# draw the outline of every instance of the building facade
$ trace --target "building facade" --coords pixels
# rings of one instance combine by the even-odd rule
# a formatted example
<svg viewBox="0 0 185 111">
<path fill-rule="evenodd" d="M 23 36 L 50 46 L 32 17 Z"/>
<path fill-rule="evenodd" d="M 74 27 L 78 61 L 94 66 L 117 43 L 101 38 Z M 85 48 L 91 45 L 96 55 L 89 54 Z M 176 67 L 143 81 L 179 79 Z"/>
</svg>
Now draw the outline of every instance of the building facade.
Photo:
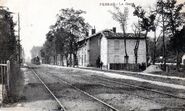
<svg viewBox="0 0 185 111">
<path fill-rule="evenodd" d="M 95 33 L 83 40 L 79 41 L 79 45 L 80 47 L 78 51 L 78 62 L 79 66 L 89 66 L 96 67 L 97 64 L 96 63 L 97 59 L 100 58 L 100 61 L 103 62 L 103 67 L 110 69 L 111 65 L 114 64 L 125 64 L 125 54 L 124 35 L 121 33 L 116 33 L 115 31 L 109 30 L 103 30 L 103 31 L 96 33 Z M 134 64 L 135 62 L 135 57 L 134 50 L 136 43 L 138 40 L 139 39 L 138 55 L 138 59 L 137 63 L 145 63 L 146 61 L 146 49 L 145 40 L 143 36 L 142 37 L 138 37 L 134 36 L 135 35 L 131 33 L 127 33 L 125 36 L 126 40 L 126 45 L 127 51 L 128 57 L 129 55 L 128 62 L 130 64 Z"/>
</svg>

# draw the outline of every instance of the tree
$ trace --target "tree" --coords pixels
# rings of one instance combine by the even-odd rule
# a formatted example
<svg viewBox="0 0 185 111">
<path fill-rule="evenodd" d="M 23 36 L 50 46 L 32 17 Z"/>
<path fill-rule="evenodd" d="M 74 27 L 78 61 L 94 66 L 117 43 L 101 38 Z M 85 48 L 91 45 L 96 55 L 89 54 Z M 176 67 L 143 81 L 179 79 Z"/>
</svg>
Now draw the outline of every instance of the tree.
<svg viewBox="0 0 185 111">
<path fill-rule="evenodd" d="M 65 39 L 69 36 L 68 35 L 63 28 L 59 28 L 61 29 L 56 29 L 56 31 L 54 35 L 55 37 L 55 41 L 56 53 L 59 54 L 60 54 L 61 60 L 62 65 L 64 65 L 63 59 L 65 55 L 67 59 L 68 49 L 67 47 L 70 45 L 66 44 L 69 42 Z"/>
<path fill-rule="evenodd" d="M 13 22 L 13 18 L 11 14 L 12 13 L 8 11 L 8 9 L 3 8 L 5 7 L 0 7 L 0 53 L 1 51 L 0 56 L 1 59 L 5 59 L 6 60 L 10 58 L 10 56 L 16 53 L 16 37 L 14 33 L 14 29 L 15 23 Z"/>
<path fill-rule="evenodd" d="M 151 50 L 153 50 L 152 54 L 153 56 L 152 56 L 152 64 L 154 65 L 156 61 L 157 54 L 156 53 L 157 53 L 157 44 L 159 40 L 159 38 L 161 36 L 162 33 L 162 30 L 159 35 L 157 35 L 157 30 L 159 27 L 160 26 L 160 18 L 162 17 L 160 15 L 156 18 L 156 20 L 154 21 L 154 27 L 156 28 L 154 30 L 153 48 Z M 162 48 L 165 49 L 165 48 Z M 163 42 L 164 42 L 164 41 Z M 163 43 L 164 44 L 164 43 Z M 163 47 L 164 47 L 164 46 Z"/>
<path fill-rule="evenodd" d="M 174 51 L 176 54 L 177 66 L 177 70 L 179 70 L 179 67 L 181 62 L 181 58 L 185 52 L 185 43 L 184 45 L 185 41 L 185 25 L 179 32 L 178 30 L 172 38 L 171 36 L 170 43 L 170 48 L 171 46 L 170 50 L 171 48 L 173 52 Z"/>
<path fill-rule="evenodd" d="M 164 5 L 165 7 L 163 0 L 161 0 L 157 2 L 157 7 L 156 12 L 160 14 L 161 16 L 162 14 L 162 19 L 161 17 L 162 21 L 161 20 L 162 24 L 162 32 L 163 36 L 162 34 L 162 39 L 163 47 L 162 45 L 163 51 L 163 64 L 164 62 L 163 66 L 163 70 L 166 70 L 166 50 L 165 37 L 165 33 L 166 29 L 165 22 L 166 20 L 164 19 L 168 19 L 164 16 L 165 11 L 164 13 Z"/>
<path fill-rule="evenodd" d="M 77 43 L 80 38 L 85 37 L 85 35 L 90 27 L 90 25 L 89 24 L 85 22 L 84 18 L 82 16 L 85 12 L 81 10 L 74 10 L 72 7 L 71 9 L 67 8 L 68 9 L 61 9 L 59 14 L 57 16 L 57 20 L 55 24 L 50 27 L 50 30 L 46 36 L 47 40 L 46 41 L 43 49 L 46 49 L 44 50 L 51 49 L 47 51 L 49 52 L 43 50 L 42 52 L 45 57 L 46 55 L 47 59 L 49 55 L 54 57 L 54 62 L 56 62 L 56 58 L 57 54 L 60 54 L 62 59 L 65 55 L 65 57 L 67 60 L 67 64 L 69 63 L 70 66 L 74 65 L 75 61 L 77 61 L 77 53 L 78 47 Z M 72 55 L 74 60 L 72 63 Z M 52 50 L 52 54 L 51 52 Z M 68 59 L 69 57 L 69 61 Z"/>
<path fill-rule="evenodd" d="M 111 12 L 110 10 L 110 14 L 111 13 L 114 20 L 118 22 L 119 22 L 120 25 L 122 29 L 124 36 L 124 44 L 125 54 L 124 59 L 125 57 L 125 62 L 128 63 L 129 55 L 128 57 L 127 51 L 126 36 L 126 30 L 128 15 L 128 8 L 126 8 L 125 7 L 124 12 L 120 12 L 122 11 L 117 7 L 114 7 L 116 11 L 117 12 Z"/>
<path fill-rule="evenodd" d="M 43 49 L 40 50 L 42 50 L 41 57 L 43 57 L 45 61 L 45 63 L 50 63 L 51 61 L 50 62 L 50 58 L 52 55 L 52 48 L 53 50 L 52 46 L 52 42 L 47 40 L 47 42 L 46 40 L 43 46 Z"/>
<path fill-rule="evenodd" d="M 139 20 L 137 25 L 135 22 L 133 25 L 133 29 L 135 36 L 136 38 L 137 36 L 137 38 L 134 50 L 135 60 L 135 64 L 139 63 L 138 62 L 138 50 L 140 41 L 141 33 L 141 28 L 139 24 Z"/>
<path fill-rule="evenodd" d="M 177 42 L 171 42 L 174 43 L 179 43 L 176 41 L 179 41 L 180 37 L 177 36 L 180 36 L 179 31 L 185 22 L 184 17 L 184 16 L 181 11 L 182 11 L 182 9 L 185 5 L 185 3 L 177 4 L 177 1 L 175 0 L 159 0 L 157 3 L 158 8 L 157 12 L 163 16 L 163 27 L 164 25 L 163 29 L 163 31 L 164 29 L 163 34 L 165 30 L 166 31 L 168 32 L 168 37 L 169 35 L 172 39 L 170 40 L 174 40 Z M 174 49 L 176 53 L 177 64 L 177 68 L 178 70 L 180 65 L 179 56 L 180 52 L 178 45 L 180 44 L 175 44 L 177 45 L 174 45 L 173 49 Z M 167 19 L 166 24 L 164 24 L 164 18 L 166 18 Z"/>
<path fill-rule="evenodd" d="M 77 51 L 78 47 L 77 46 L 77 42 L 81 37 L 85 37 L 86 32 L 87 33 L 90 26 L 89 24 L 85 22 L 85 20 L 81 15 L 85 13 L 85 11 L 79 10 L 74 10 L 72 7 L 71 9 L 67 8 L 68 9 L 61 9 L 59 14 L 58 15 L 58 19 L 56 23 L 56 27 L 61 28 L 62 28 L 68 33 L 68 37 L 66 38 L 69 43 L 67 44 L 69 45 L 70 65 L 72 65 L 72 54 L 74 59 L 74 63 L 73 61 L 74 64 L 77 58 Z"/>
<path fill-rule="evenodd" d="M 140 19 L 140 23 L 139 21 L 142 31 L 145 31 L 145 36 L 146 50 L 146 66 L 148 66 L 149 55 L 148 52 L 148 42 L 147 38 L 148 32 L 152 31 L 150 30 L 154 31 L 155 30 L 154 23 L 156 16 L 154 13 L 150 13 L 147 17 L 146 12 L 144 9 L 143 10 L 141 6 L 137 6 L 133 5 L 133 6 L 135 10 L 134 9 L 133 15 L 138 17 Z"/>
</svg>

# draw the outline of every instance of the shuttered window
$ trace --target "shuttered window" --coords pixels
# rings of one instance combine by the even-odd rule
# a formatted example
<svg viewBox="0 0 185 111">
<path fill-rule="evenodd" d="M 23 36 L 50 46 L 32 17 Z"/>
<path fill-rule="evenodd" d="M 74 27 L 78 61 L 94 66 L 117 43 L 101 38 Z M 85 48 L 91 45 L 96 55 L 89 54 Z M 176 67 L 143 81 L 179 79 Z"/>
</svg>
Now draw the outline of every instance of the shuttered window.
<svg viewBox="0 0 185 111">
<path fill-rule="evenodd" d="M 114 48 L 115 50 L 119 50 L 120 48 L 120 41 L 118 40 L 114 40 Z"/>
</svg>

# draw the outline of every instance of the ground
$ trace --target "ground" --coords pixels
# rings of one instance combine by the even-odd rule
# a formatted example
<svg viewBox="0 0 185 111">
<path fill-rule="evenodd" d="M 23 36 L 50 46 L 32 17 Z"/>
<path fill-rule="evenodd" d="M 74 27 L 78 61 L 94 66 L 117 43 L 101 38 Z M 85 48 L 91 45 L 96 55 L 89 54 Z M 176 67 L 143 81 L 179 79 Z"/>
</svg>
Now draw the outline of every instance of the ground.
<svg viewBox="0 0 185 111">
<path fill-rule="evenodd" d="M 164 76 L 150 76 L 152 75 L 134 73 L 113 71 L 112 72 L 91 70 L 74 68 L 67 68 L 58 66 L 46 65 L 41 65 L 39 66 L 35 66 L 35 70 L 57 97 L 65 107 L 69 111 L 109 111 L 109 109 L 104 106 L 96 101 L 71 87 L 61 82 L 60 79 L 64 80 L 68 82 L 74 86 L 79 88 L 82 90 L 87 92 L 113 106 L 121 111 L 146 111 L 150 110 L 152 111 L 156 110 L 161 111 L 181 111 L 185 110 L 184 104 L 185 100 L 172 97 L 144 90 L 110 82 L 105 81 L 100 78 L 105 78 L 109 80 L 115 80 L 118 82 L 122 82 L 131 83 L 135 85 L 148 87 L 157 90 L 184 97 L 185 88 L 184 84 L 185 80 L 177 78 L 172 78 Z M 4 108 L 1 109 L 4 111 L 41 111 L 49 111 L 56 110 L 60 107 L 53 98 L 43 86 L 36 77 L 30 69 L 26 68 L 22 68 L 23 72 L 23 78 L 22 85 L 19 86 L 19 94 L 21 99 L 19 101 Z"/>
</svg>

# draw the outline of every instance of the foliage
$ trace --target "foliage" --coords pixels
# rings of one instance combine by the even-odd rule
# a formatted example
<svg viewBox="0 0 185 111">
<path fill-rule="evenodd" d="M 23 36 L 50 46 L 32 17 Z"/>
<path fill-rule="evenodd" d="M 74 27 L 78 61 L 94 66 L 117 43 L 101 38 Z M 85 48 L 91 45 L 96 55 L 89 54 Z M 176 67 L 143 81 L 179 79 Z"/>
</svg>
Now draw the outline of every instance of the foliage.
<svg viewBox="0 0 185 111">
<path fill-rule="evenodd" d="M 154 21 L 155 21 L 155 17 L 156 17 L 155 13 L 151 13 L 148 17 L 146 14 L 146 11 L 140 6 L 134 6 L 135 10 L 134 9 L 133 15 L 136 16 L 141 19 L 139 24 L 140 24 L 142 31 L 144 31 L 148 32 L 152 30 L 153 32 L 155 30 Z"/>
<path fill-rule="evenodd" d="M 58 21 L 57 19 L 56 25 L 57 27 L 65 29 L 66 32 L 67 30 L 67 32 L 72 34 L 76 36 L 73 36 L 78 38 L 84 36 L 88 30 L 89 26 L 90 27 L 88 23 L 86 23 L 84 18 L 81 15 L 85 13 L 85 11 L 79 10 L 74 10 L 72 7 L 71 9 L 67 8 L 68 9 L 61 9 L 59 14 L 57 15 L 58 17 Z"/>
<path fill-rule="evenodd" d="M 115 12 L 111 12 L 110 10 L 110 14 L 111 13 L 114 20 L 118 22 L 119 22 L 120 25 L 122 29 L 124 34 L 126 33 L 126 29 L 128 16 L 128 10 L 129 12 L 128 8 L 124 8 L 124 12 L 121 12 L 120 8 L 116 7 L 114 7 L 116 11 Z"/>
<path fill-rule="evenodd" d="M 87 33 L 90 26 L 89 24 L 85 22 L 85 20 L 82 16 L 85 12 L 81 10 L 74 10 L 72 7 L 71 9 L 67 8 L 68 9 L 61 9 L 59 14 L 57 14 L 57 20 L 55 24 L 50 27 L 50 31 L 46 34 L 46 41 L 44 45 L 43 44 L 43 49 L 41 50 L 41 54 L 43 58 L 43 55 L 47 62 L 49 62 L 49 58 L 52 56 L 56 57 L 58 53 L 59 54 L 63 57 L 64 55 L 68 60 L 68 55 L 70 55 L 69 59 L 70 63 L 71 66 L 72 64 L 72 54 L 75 58 L 78 48 L 78 47 L 77 43 L 79 39 L 84 38 L 86 33 Z"/>
<path fill-rule="evenodd" d="M 137 23 L 138 24 L 134 23 L 132 29 L 133 27 L 133 31 L 135 35 L 135 37 L 139 37 L 138 38 L 136 41 L 134 49 L 135 60 L 135 64 L 139 63 L 138 62 L 138 50 L 140 42 L 140 39 L 139 39 L 141 36 L 141 28 L 139 24 Z"/>
<path fill-rule="evenodd" d="M 180 54 L 182 51 L 184 47 L 183 46 L 184 44 L 182 38 L 183 40 L 183 36 L 180 30 L 184 24 L 185 22 L 185 17 L 183 13 L 182 15 L 182 9 L 185 5 L 185 3 L 181 4 L 177 4 L 177 1 L 175 0 L 159 0 L 157 3 L 157 13 L 163 15 L 163 19 L 166 18 L 166 20 L 163 29 L 164 30 L 167 32 L 169 37 L 171 37 L 170 42 L 171 40 L 170 45 L 173 47 L 171 47 L 174 51 L 176 54 L 177 65 L 177 69 L 179 69 L 180 63 Z"/>
<path fill-rule="evenodd" d="M 145 31 L 145 35 L 146 51 L 146 66 L 148 66 L 149 55 L 148 48 L 148 40 L 147 38 L 148 32 L 153 31 L 155 31 L 155 24 L 154 22 L 156 17 L 155 13 L 152 13 L 152 12 L 148 15 L 147 15 L 145 10 L 140 6 L 137 6 L 133 5 L 134 9 L 135 9 L 133 13 L 133 15 L 138 17 L 140 20 L 139 19 L 139 24 L 141 28 L 142 31 Z"/>
<path fill-rule="evenodd" d="M 0 56 L 0 58 L 3 59 L 9 59 L 10 56 L 14 54 L 15 54 L 16 48 L 15 50 L 16 46 L 16 38 L 14 32 L 14 27 L 15 25 L 13 21 L 13 16 L 12 18 L 11 12 L 10 12 L 6 9 L 2 7 L 0 7 L 0 53 L 1 51 Z"/>
<path fill-rule="evenodd" d="M 114 20 L 118 22 L 119 22 L 120 25 L 122 29 L 124 35 L 126 35 L 126 30 L 128 15 L 128 8 L 124 8 L 124 12 L 121 12 L 120 8 L 116 7 L 114 7 L 116 11 L 117 12 L 111 12 L 110 10 L 110 14 L 111 13 Z M 128 63 L 129 55 L 127 53 L 126 36 L 123 37 L 125 37 L 124 42 L 125 56 L 124 55 L 125 59 L 125 62 Z"/>
<path fill-rule="evenodd" d="M 170 43 L 171 47 L 170 45 L 171 48 L 170 49 L 174 50 L 174 49 L 179 52 L 182 52 L 184 55 L 185 51 L 185 43 L 184 45 L 185 41 L 185 25 L 179 32 L 178 30 L 172 38 L 171 36 Z"/>
<path fill-rule="evenodd" d="M 184 20 L 184 16 L 181 11 L 185 4 L 177 4 L 177 1 L 175 0 L 159 0 L 157 3 L 157 13 L 162 15 L 162 14 L 167 18 L 166 23 L 166 30 L 168 30 L 171 35 L 174 36 L 177 30 L 178 31 L 180 29 L 185 22 Z"/>
</svg>

